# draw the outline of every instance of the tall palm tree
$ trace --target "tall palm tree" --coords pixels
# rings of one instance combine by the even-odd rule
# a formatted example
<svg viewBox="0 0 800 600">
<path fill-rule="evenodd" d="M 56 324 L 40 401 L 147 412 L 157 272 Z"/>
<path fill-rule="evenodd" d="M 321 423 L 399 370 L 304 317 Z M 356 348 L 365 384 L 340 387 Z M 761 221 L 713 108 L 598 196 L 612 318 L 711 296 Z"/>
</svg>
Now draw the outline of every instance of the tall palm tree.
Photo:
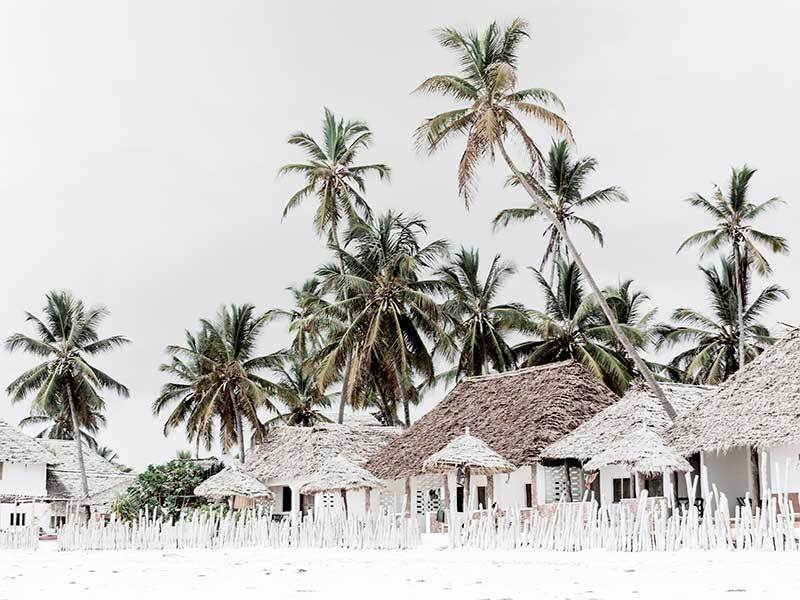
<svg viewBox="0 0 800 600">
<path fill-rule="evenodd" d="M 107 389 L 125 398 L 130 394 L 126 387 L 90 363 L 89 358 L 127 344 L 129 340 L 121 335 L 99 338 L 98 327 L 109 312 L 104 306 L 86 308 L 83 302 L 67 292 L 53 290 L 47 294 L 42 318 L 26 312 L 26 320 L 34 325 L 36 338 L 17 332 L 6 339 L 6 348 L 11 352 L 21 350 L 45 360 L 22 374 L 9 384 L 6 390 L 13 402 L 20 401 L 33 394 L 32 414 L 57 415 L 67 411 L 70 417 L 72 437 L 75 441 L 83 496 L 88 496 L 88 488 L 81 436 L 75 434 L 89 423 L 89 416 L 103 411 L 104 403 L 100 393 Z"/>
<path fill-rule="evenodd" d="M 545 297 L 546 302 L 544 311 L 531 311 L 537 339 L 519 344 L 514 348 L 518 355 L 525 358 L 525 366 L 541 365 L 568 359 L 573 359 L 581 363 L 617 393 L 622 394 L 634 375 L 624 360 L 624 356 L 613 345 L 614 337 L 594 297 L 585 293 L 580 272 L 575 263 L 560 261 L 557 265 L 557 285 L 553 287 L 539 270 L 531 268 Z M 629 336 L 642 346 L 646 340 L 646 333 L 622 324 Z"/>
<path fill-rule="evenodd" d="M 431 294 L 438 283 L 422 277 L 447 250 L 447 243 L 440 239 L 426 244 L 419 239 L 427 231 L 425 221 L 389 211 L 381 216 L 373 224 L 359 223 L 348 232 L 347 244 L 353 244 L 354 250 L 339 249 L 339 256 L 345 266 L 343 274 L 335 265 L 324 265 L 318 272 L 327 289 L 335 291 L 338 300 L 316 314 L 321 327 L 329 327 L 328 319 L 345 309 L 352 318 L 334 332 L 330 341 L 319 353 L 318 384 L 323 390 L 339 375 L 347 361 L 351 361 L 342 389 L 346 402 L 352 405 L 376 388 L 389 404 L 398 400 L 403 404 L 406 425 L 410 424 L 409 404 L 417 397 L 413 379 L 416 374 L 429 382 L 434 376 L 433 361 L 425 340 L 439 340 L 444 352 L 450 350 L 444 342 L 447 338 L 441 324 L 441 311 Z"/>
<path fill-rule="evenodd" d="M 332 401 L 332 396 L 322 393 L 313 374 L 295 357 L 288 360 L 287 364 L 275 369 L 278 377 L 274 384 L 273 394 L 287 409 L 271 421 L 281 421 L 293 426 L 303 426 L 308 427 L 317 423 L 330 421 L 320 410 L 330 408 Z"/>
<path fill-rule="evenodd" d="M 449 333 L 459 348 L 458 362 L 452 375 L 457 379 L 466 376 L 486 374 L 490 365 L 497 372 L 514 369 L 516 364 L 513 350 L 507 338 L 510 334 L 530 330 L 530 323 L 525 308 L 519 303 L 509 303 L 495 304 L 496 298 L 507 278 L 515 272 L 514 264 L 503 260 L 499 254 L 494 257 L 483 282 L 479 274 L 480 267 L 479 250 L 462 248 L 453 256 L 451 262 L 436 271 L 446 298 L 443 307 L 443 312 L 452 329 Z"/>
<path fill-rule="evenodd" d="M 297 146 L 305 152 L 308 162 L 287 164 L 279 170 L 279 175 L 298 173 L 304 176 L 305 185 L 288 200 L 283 213 L 284 217 L 308 197 L 315 196 L 318 204 L 314 219 L 315 229 L 319 235 L 326 234 L 329 245 L 336 251 L 340 248 L 339 235 L 343 224 L 351 226 L 362 220 L 370 221 L 372 212 L 364 197 L 366 176 L 376 175 L 381 179 L 389 179 L 391 171 L 387 165 L 380 163 L 358 165 L 354 164 L 360 152 L 368 148 L 372 144 L 373 135 L 365 121 L 337 119 L 331 111 L 325 108 L 322 128 L 322 142 L 318 143 L 310 134 L 300 131 L 293 133 L 288 139 L 289 144 Z M 344 376 L 342 402 L 339 408 L 339 423 L 344 421 L 344 401 L 350 394 L 345 388 L 350 376 Z M 344 265 L 340 257 L 339 265 L 340 273 L 344 274 Z M 347 362 L 346 375 L 350 372 L 350 361 Z"/>
<path fill-rule="evenodd" d="M 546 219 L 554 226 L 593 292 L 614 333 L 644 378 L 662 403 L 668 415 L 673 418 L 676 414 L 651 372 L 617 322 L 601 291 L 552 206 L 545 198 L 541 185 L 535 185 L 515 163 L 507 152 L 506 143 L 513 139 L 521 142 L 532 170 L 538 175 L 543 173 L 543 156 L 534 139 L 528 134 L 521 119 L 530 117 L 550 127 L 570 141 L 572 137 L 566 121 L 550 108 L 564 109 L 556 94 L 541 88 L 517 89 L 517 53 L 520 43 L 529 36 L 527 22 L 516 18 L 506 28 L 493 23 L 481 34 L 474 32 L 463 33 L 451 28 L 439 30 L 436 35 L 440 45 L 456 52 L 462 68 L 461 75 L 439 75 L 428 78 L 416 90 L 446 95 L 466 105 L 425 120 L 417 130 L 417 140 L 432 152 L 444 146 L 452 137 L 466 135 L 466 143 L 458 169 L 458 187 L 461 195 L 468 204 L 473 195 L 478 163 L 483 159 L 491 159 L 499 152 L 514 176 Z"/>
<path fill-rule="evenodd" d="M 773 197 L 759 204 L 751 203 L 747 196 L 750 180 L 757 170 L 744 165 L 741 169 L 732 168 L 727 195 L 716 185 L 711 202 L 698 193 L 687 199 L 688 203 L 703 210 L 714 218 L 716 222 L 713 228 L 700 231 L 687 238 L 679 247 L 678 252 L 690 246 L 700 246 L 701 257 L 712 251 L 716 251 L 724 244 L 730 246 L 736 273 L 738 358 L 740 369 L 745 363 L 746 352 L 745 348 L 746 326 L 744 320 L 744 287 L 747 277 L 747 270 L 752 264 L 761 275 L 771 273 L 771 267 L 759 248 L 763 247 L 777 253 L 787 254 L 789 250 L 788 242 L 783 238 L 753 228 L 752 222 L 768 210 L 782 203 L 781 198 Z"/>
<path fill-rule="evenodd" d="M 322 291 L 322 283 L 318 277 L 306 279 L 300 287 L 288 287 L 295 303 L 288 309 L 273 309 L 267 312 L 271 318 L 282 317 L 289 320 L 289 331 L 294 335 L 288 349 L 302 362 L 312 355 L 324 342 L 326 338 L 326 332 L 317 327 L 318 323 L 314 318 L 315 314 L 322 309 L 328 307 L 330 303 L 325 297 Z"/>
<path fill-rule="evenodd" d="M 691 383 L 714 384 L 720 383 L 736 372 L 740 364 L 749 362 L 761 353 L 764 346 L 775 342 L 769 331 L 759 320 L 768 307 L 783 298 L 788 298 L 789 294 L 784 288 L 773 284 L 763 289 L 753 301 L 749 302 L 749 280 L 745 279 L 742 289 L 744 328 L 739 325 L 737 270 L 730 259 L 722 259 L 717 269 L 700 267 L 708 290 L 712 313 L 708 315 L 690 308 L 677 308 L 672 315 L 673 324 L 662 324 L 657 327 L 657 348 L 689 344 L 689 348 L 681 352 L 669 362 L 668 371 L 681 374 L 684 380 Z M 744 339 L 744 357 L 741 361 L 738 355 L 741 350 L 740 337 Z M 739 336 L 739 331 L 744 331 L 744 336 Z"/>
<path fill-rule="evenodd" d="M 201 442 L 210 451 L 214 437 L 214 419 L 219 416 L 219 406 L 213 402 L 213 394 L 207 393 L 211 388 L 213 383 L 214 347 L 206 329 L 202 329 L 198 334 L 194 335 L 187 331 L 185 335 L 185 345 L 171 355 L 170 361 L 161 365 L 159 370 L 174 377 L 176 381 L 165 383 L 153 404 L 152 409 L 154 415 L 159 415 L 169 406 L 175 404 L 164 424 L 163 432 L 166 437 L 171 430 L 183 425 L 188 439 L 195 442 L 195 457 L 199 458 Z"/>
<path fill-rule="evenodd" d="M 50 415 L 38 414 L 38 408 L 34 405 L 31 414 L 20 421 L 19 426 L 25 428 L 35 426 L 41 428 L 35 437 L 39 438 L 73 440 L 73 426 L 68 405 L 57 407 L 60 412 Z M 98 410 L 83 407 L 84 413 L 78 406 L 78 420 L 80 424 L 80 435 L 86 445 L 93 449 L 97 448 L 97 441 L 95 437 L 101 427 L 105 426 L 106 422 L 105 416 Z"/>
<path fill-rule="evenodd" d="M 206 372 L 194 382 L 195 390 L 200 392 L 204 402 L 208 402 L 207 414 L 212 414 L 219 418 L 223 449 L 227 451 L 236 442 L 239 447 L 238 460 L 245 462 L 244 421 L 257 433 L 263 429 L 258 411 L 262 409 L 278 412 L 268 397 L 272 384 L 257 373 L 279 366 L 284 354 L 280 352 L 264 355 L 257 354 L 258 337 L 269 317 L 265 314 L 257 315 L 252 304 L 234 305 L 223 307 L 215 320 L 200 320 L 203 330 L 208 337 L 210 348 L 202 350 L 188 346 L 171 346 L 167 349 L 172 355 L 200 361 Z"/>
<path fill-rule="evenodd" d="M 571 156 L 570 145 L 566 140 L 553 142 L 548 153 L 545 168 L 546 180 L 540 184 L 532 171 L 524 175 L 528 182 L 541 196 L 543 200 L 548 203 L 557 219 L 565 230 L 571 225 L 579 225 L 586 229 L 602 247 L 604 241 L 601 229 L 593 222 L 577 214 L 578 210 L 615 202 L 627 202 L 627 196 L 619 187 L 613 186 L 600 189 L 584 195 L 583 188 L 589 175 L 594 172 L 597 166 L 597 160 L 589 156 L 575 159 Z M 545 229 L 544 235 L 547 240 L 545 251 L 538 270 L 543 271 L 549 261 L 551 267 L 551 285 L 555 274 L 557 260 L 570 260 L 569 249 L 565 244 L 555 224 L 551 222 Z M 538 205 L 535 203 L 528 207 L 504 209 L 498 213 L 493 222 L 495 229 L 504 227 L 511 223 L 533 220 L 544 216 Z M 514 175 L 508 178 L 508 185 L 519 186 L 519 181 Z"/>
</svg>

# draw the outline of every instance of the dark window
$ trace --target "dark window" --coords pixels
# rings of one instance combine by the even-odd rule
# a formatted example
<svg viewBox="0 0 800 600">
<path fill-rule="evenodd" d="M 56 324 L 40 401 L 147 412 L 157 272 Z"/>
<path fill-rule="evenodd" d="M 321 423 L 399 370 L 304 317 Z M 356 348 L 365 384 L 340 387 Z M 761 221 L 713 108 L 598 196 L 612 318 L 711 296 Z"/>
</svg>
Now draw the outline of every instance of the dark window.
<svg viewBox="0 0 800 600">
<path fill-rule="evenodd" d="M 26 522 L 26 513 L 10 513 L 10 526 L 25 526 Z"/>
<path fill-rule="evenodd" d="M 525 484 L 525 504 L 526 508 L 532 508 L 532 484 Z"/>
<path fill-rule="evenodd" d="M 282 489 L 282 512 L 292 512 L 292 492 L 290 487 L 284 486 Z"/>
<path fill-rule="evenodd" d="M 660 496 L 664 496 L 663 483 L 663 476 L 657 476 L 645 480 L 645 488 L 647 491 L 649 497 Z"/>
<path fill-rule="evenodd" d="M 487 486 L 477 486 L 477 499 L 478 507 L 484 509 L 488 508 L 487 503 Z"/>
<path fill-rule="evenodd" d="M 622 499 L 627 499 L 632 497 L 631 488 L 631 480 L 628 476 L 624 478 L 613 478 L 613 502 L 618 502 Z"/>
<path fill-rule="evenodd" d="M 4 464 L 1 462 L 0 463 L 0 480 L 4 479 L 3 478 L 3 468 Z"/>
<path fill-rule="evenodd" d="M 66 524 L 66 516 L 50 516 L 50 529 L 56 529 Z"/>
<path fill-rule="evenodd" d="M 456 508 L 457 512 L 464 512 L 464 489 L 461 485 L 456 488 Z"/>
</svg>

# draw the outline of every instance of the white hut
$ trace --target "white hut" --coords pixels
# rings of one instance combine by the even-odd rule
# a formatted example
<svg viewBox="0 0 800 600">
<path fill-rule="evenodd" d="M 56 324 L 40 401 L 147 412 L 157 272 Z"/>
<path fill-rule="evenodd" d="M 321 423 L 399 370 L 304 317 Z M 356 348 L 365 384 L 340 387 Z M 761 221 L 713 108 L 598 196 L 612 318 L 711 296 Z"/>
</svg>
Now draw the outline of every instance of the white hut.
<svg viewBox="0 0 800 600">
<path fill-rule="evenodd" d="M 343 507 L 346 512 L 350 510 L 348 503 L 348 492 L 360 492 L 364 497 L 364 513 L 371 512 L 371 490 L 383 487 L 382 482 L 368 471 L 340 455 L 330 456 L 321 462 L 317 473 L 305 484 L 300 489 L 300 493 L 304 495 L 316 496 L 320 494 L 339 493 Z"/>
<path fill-rule="evenodd" d="M 199 485 L 194 491 L 195 495 L 204 497 L 214 501 L 230 500 L 232 508 L 243 508 L 251 506 L 257 502 L 267 502 L 273 499 L 274 495 L 266 485 L 248 473 L 238 463 L 226 467 Z"/>
</svg>

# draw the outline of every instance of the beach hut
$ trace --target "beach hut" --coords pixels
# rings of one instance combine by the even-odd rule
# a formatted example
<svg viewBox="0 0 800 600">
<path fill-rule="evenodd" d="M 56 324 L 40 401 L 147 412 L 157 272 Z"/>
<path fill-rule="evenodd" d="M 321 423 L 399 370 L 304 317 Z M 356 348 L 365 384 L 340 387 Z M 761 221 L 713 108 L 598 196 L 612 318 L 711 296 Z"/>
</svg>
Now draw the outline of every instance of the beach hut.
<svg viewBox="0 0 800 600">
<path fill-rule="evenodd" d="M 510 473 L 516 470 L 515 466 L 491 448 L 483 441 L 469 433 L 469 428 L 466 428 L 465 433 L 455 438 L 443 448 L 432 455 L 422 464 L 424 472 L 444 473 L 445 504 L 452 510 L 449 478 L 453 474 L 459 475 L 463 473 L 464 506 L 467 511 L 470 507 L 472 474 L 479 474 L 487 476 L 487 495 L 485 508 L 491 507 L 493 503 L 494 491 L 494 474 Z"/>
<path fill-rule="evenodd" d="M 365 469 L 339 455 L 326 458 L 321 464 L 316 474 L 305 484 L 300 489 L 300 494 L 315 496 L 319 494 L 339 492 L 341 496 L 342 502 L 345 512 L 348 512 L 347 492 L 361 490 L 364 494 L 364 513 L 369 513 L 371 509 L 371 491 L 384 485 L 380 480 Z"/>
<path fill-rule="evenodd" d="M 562 500 L 566 484 L 562 469 L 543 468 L 540 464 L 540 451 L 619 399 L 598 378 L 574 360 L 463 379 L 435 407 L 367 462 L 365 468 L 386 482 L 397 512 L 412 497 L 412 508 L 418 514 L 435 512 L 441 507 L 444 493 L 441 477 L 429 474 L 422 468 L 426 460 L 464 432 L 465 428 L 517 468 L 501 481 L 495 481 L 494 500 L 500 508 L 533 506 Z M 488 492 L 487 476 L 472 472 L 472 483 L 481 497 Z"/>
<path fill-rule="evenodd" d="M 232 508 L 242 508 L 249 507 L 257 501 L 268 501 L 273 499 L 273 494 L 267 486 L 244 470 L 239 464 L 233 464 L 224 468 L 216 474 L 207 479 L 194 490 L 195 495 L 207 498 L 214 501 L 220 501 L 224 499 L 229 499 Z"/>
<path fill-rule="evenodd" d="M 692 410 L 678 417 L 666 435 L 666 441 L 685 456 L 698 453 L 708 475 L 707 485 L 700 486 L 703 493 L 712 483 L 727 496 L 731 512 L 748 492 L 752 499 L 759 500 L 768 491 L 786 493 L 798 511 L 800 488 L 800 371 L 800 330 L 794 329 L 719 386 Z"/>
</svg>

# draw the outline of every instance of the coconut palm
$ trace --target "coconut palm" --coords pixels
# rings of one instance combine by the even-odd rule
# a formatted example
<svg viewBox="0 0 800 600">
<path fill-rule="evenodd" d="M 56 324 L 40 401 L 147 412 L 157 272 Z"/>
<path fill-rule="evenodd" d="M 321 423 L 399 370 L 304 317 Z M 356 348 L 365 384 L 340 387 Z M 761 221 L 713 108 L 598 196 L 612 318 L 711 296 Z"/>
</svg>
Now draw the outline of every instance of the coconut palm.
<svg viewBox="0 0 800 600">
<path fill-rule="evenodd" d="M 730 259 L 723 259 L 717 268 L 700 267 L 708 290 L 711 308 L 711 315 L 689 308 L 677 308 L 672 315 L 673 324 L 662 324 L 657 327 L 657 349 L 690 343 L 689 348 L 681 352 L 670 361 L 667 369 L 672 373 L 678 373 L 683 380 L 691 383 L 714 384 L 720 383 L 736 372 L 740 364 L 749 362 L 761 353 L 764 346 L 775 342 L 769 330 L 759 321 L 767 308 L 782 298 L 788 298 L 790 294 L 783 288 L 775 284 L 765 287 L 751 303 L 749 299 L 750 282 L 746 278 L 742 287 L 744 329 L 739 324 L 737 282 L 738 274 Z M 740 348 L 738 332 L 744 330 L 744 357 L 741 361 L 738 355 Z"/>
<path fill-rule="evenodd" d="M 409 406 L 418 396 L 413 379 L 417 375 L 427 382 L 434 377 L 433 361 L 425 340 L 439 340 L 444 352 L 450 350 L 444 341 L 447 337 L 441 325 L 441 310 L 431 295 L 437 283 L 422 277 L 447 250 L 447 243 L 440 239 L 426 244 L 419 238 L 427 232 L 425 222 L 418 218 L 411 218 L 389 211 L 370 224 L 357 224 L 347 233 L 347 245 L 353 244 L 353 250 L 339 249 L 339 256 L 345 267 L 343 273 L 334 265 L 323 266 L 318 272 L 327 289 L 334 291 L 338 300 L 317 313 L 318 326 L 331 328 L 330 317 L 337 321 L 340 311 L 346 311 L 353 317 L 341 327 L 334 327 L 330 342 L 321 349 L 318 358 L 318 384 L 323 390 L 340 375 L 347 362 L 351 361 L 343 385 L 344 402 L 355 406 L 376 390 L 388 407 L 399 401 L 403 406 L 406 425 L 410 424 Z"/>
<path fill-rule="evenodd" d="M 319 410 L 330 408 L 332 404 L 332 397 L 321 392 L 313 373 L 294 357 L 288 360 L 286 364 L 274 370 L 278 375 L 278 379 L 274 382 L 273 395 L 288 409 L 271 421 L 281 421 L 293 426 L 303 426 L 308 427 L 318 423 L 331 421 Z"/>
<path fill-rule="evenodd" d="M 627 387 L 633 375 L 623 356 L 613 345 L 614 337 L 594 297 L 585 293 L 580 272 L 576 264 L 559 261 L 557 265 L 557 284 L 553 287 L 538 269 L 531 269 L 545 297 L 545 310 L 530 312 L 534 325 L 534 331 L 538 339 L 524 342 L 515 347 L 515 353 L 524 360 L 525 366 L 532 366 L 572 359 L 581 363 L 617 393 L 622 394 Z M 646 340 L 646 333 L 625 325 L 621 325 L 635 342 L 643 346 Z"/>
<path fill-rule="evenodd" d="M 36 427 L 41 429 L 34 436 L 38 438 L 73 440 L 73 428 L 69 406 L 59 407 L 60 412 L 54 415 L 32 414 L 24 418 L 19 422 L 19 426 L 23 428 Z M 97 441 L 95 437 L 101 427 L 105 426 L 106 422 L 105 416 L 97 410 L 86 411 L 83 415 L 78 408 L 78 420 L 80 424 L 80 435 L 86 445 L 93 449 L 97 449 Z M 35 405 L 31 410 L 36 410 Z"/>
<path fill-rule="evenodd" d="M 443 305 L 443 312 L 452 330 L 448 332 L 459 347 L 458 362 L 451 376 L 459 380 L 462 376 L 480 375 L 487 372 L 490 366 L 496 371 L 504 371 L 516 368 L 514 352 L 507 339 L 510 334 L 530 330 L 530 323 L 525 308 L 519 303 L 495 303 L 497 296 L 508 277 L 515 272 L 514 265 L 497 255 L 493 259 L 485 277 L 481 282 L 479 250 L 462 248 L 453 256 L 449 263 L 439 269 L 436 274 L 441 283 L 441 289 L 447 298 Z"/>
<path fill-rule="evenodd" d="M 615 186 L 603 188 L 584 195 L 583 190 L 587 177 L 593 173 L 598 165 L 596 159 L 589 157 L 573 159 L 567 140 L 553 141 L 548 154 L 545 167 L 546 180 L 540 184 L 532 171 L 524 175 L 532 188 L 542 195 L 542 199 L 551 207 L 553 213 L 566 231 L 570 225 L 579 225 L 588 231 L 602 247 L 604 241 L 601 229 L 593 222 L 577 214 L 579 210 L 613 202 L 627 202 L 627 197 L 621 189 Z M 551 266 L 551 285 L 555 274 L 556 262 L 560 260 L 570 261 L 569 251 L 555 224 L 551 222 L 545 229 L 544 236 L 548 241 L 538 270 L 543 271 L 549 262 Z M 505 227 L 511 223 L 528 221 L 545 217 L 538 205 L 534 203 L 529 207 L 504 209 L 498 213 L 493 222 L 495 229 Z M 508 185 L 519 186 L 519 181 L 514 175 L 508 178 Z"/>
<path fill-rule="evenodd" d="M 44 359 L 41 363 L 25 372 L 9 384 L 6 390 L 14 403 L 33 395 L 32 414 L 47 416 L 69 414 L 72 436 L 75 440 L 83 497 L 89 496 L 81 436 L 74 434 L 83 428 L 90 429 L 91 415 L 102 412 L 105 405 L 100 393 L 108 389 L 125 398 L 130 394 L 126 387 L 89 362 L 89 358 L 127 344 L 129 340 L 123 336 L 99 337 L 98 328 L 109 312 L 104 306 L 86 308 L 83 302 L 67 292 L 53 290 L 47 294 L 42 318 L 26 312 L 26 320 L 31 323 L 36 331 L 36 338 L 17 332 L 6 339 L 6 348 L 12 352 L 20 350 Z M 62 419 L 61 426 L 67 421 Z"/>
<path fill-rule="evenodd" d="M 118 453 L 109 447 L 104 446 L 100 446 L 95 449 L 97 454 L 106 460 L 112 463 L 116 464 L 119 458 Z"/>
<path fill-rule="evenodd" d="M 738 345 L 737 355 L 740 369 L 744 365 L 747 354 L 745 348 L 747 335 L 744 314 L 744 291 L 748 268 L 753 265 L 760 274 L 771 273 L 771 267 L 759 247 L 778 253 L 786 254 L 789 250 L 788 242 L 783 238 L 753 228 L 752 222 L 768 210 L 776 207 L 783 202 L 779 197 L 773 197 L 759 204 L 752 203 L 748 198 L 749 183 L 756 170 L 745 165 L 741 169 L 732 168 L 727 194 L 715 185 L 712 201 L 697 193 L 686 200 L 689 204 L 703 210 L 714 218 L 716 222 L 713 228 L 700 231 L 687 238 L 679 247 L 678 252 L 690 246 L 699 246 L 701 258 L 710 252 L 715 252 L 725 245 L 730 246 L 732 259 L 736 270 L 737 318 L 737 331 Z"/>
<path fill-rule="evenodd" d="M 295 303 L 290 309 L 274 309 L 267 312 L 271 318 L 281 317 L 289 320 L 289 331 L 294 335 L 288 349 L 302 362 L 312 355 L 324 342 L 326 338 L 326 332 L 317 328 L 318 322 L 314 320 L 314 315 L 320 310 L 329 306 L 330 302 L 325 297 L 321 290 L 322 284 L 319 278 L 314 277 L 308 279 L 299 287 L 288 287 Z"/>
<path fill-rule="evenodd" d="M 635 346 L 616 322 L 613 313 L 564 226 L 555 213 L 540 185 L 527 178 L 508 153 L 506 146 L 512 139 L 521 142 L 527 160 L 536 176 L 543 174 L 543 156 L 535 140 L 528 134 L 522 120 L 528 117 L 550 127 L 568 140 L 573 139 L 565 119 L 552 109 L 561 110 L 563 106 L 557 96 L 544 88 L 517 88 L 518 47 L 529 36 L 527 22 L 516 19 L 504 28 L 493 22 L 481 35 L 475 32 L 462 33 L 452 28 L 438 30 L 436 35 L 440 45 L 456 53 L 462 68 L 461 75 L 438 75 L 427 78 L 416 91 L 447 95 L 463 105 L 425 120 L 416 132 L 418 142 L 432 152 L 442 147 L 453 137 L 466 135 L 466 142 L 458 168 L 458 186 L 460 194 L 467 203 L 473 198 L 478 164 L 484 159 L 492 159 L 498 151 L 514 176 L 546 219 L 553 225 L 578 266 L 607 319 L 614 334 L 672 418 L 676 414 L 647 366 L 639 355 Z"/>
</svg>

